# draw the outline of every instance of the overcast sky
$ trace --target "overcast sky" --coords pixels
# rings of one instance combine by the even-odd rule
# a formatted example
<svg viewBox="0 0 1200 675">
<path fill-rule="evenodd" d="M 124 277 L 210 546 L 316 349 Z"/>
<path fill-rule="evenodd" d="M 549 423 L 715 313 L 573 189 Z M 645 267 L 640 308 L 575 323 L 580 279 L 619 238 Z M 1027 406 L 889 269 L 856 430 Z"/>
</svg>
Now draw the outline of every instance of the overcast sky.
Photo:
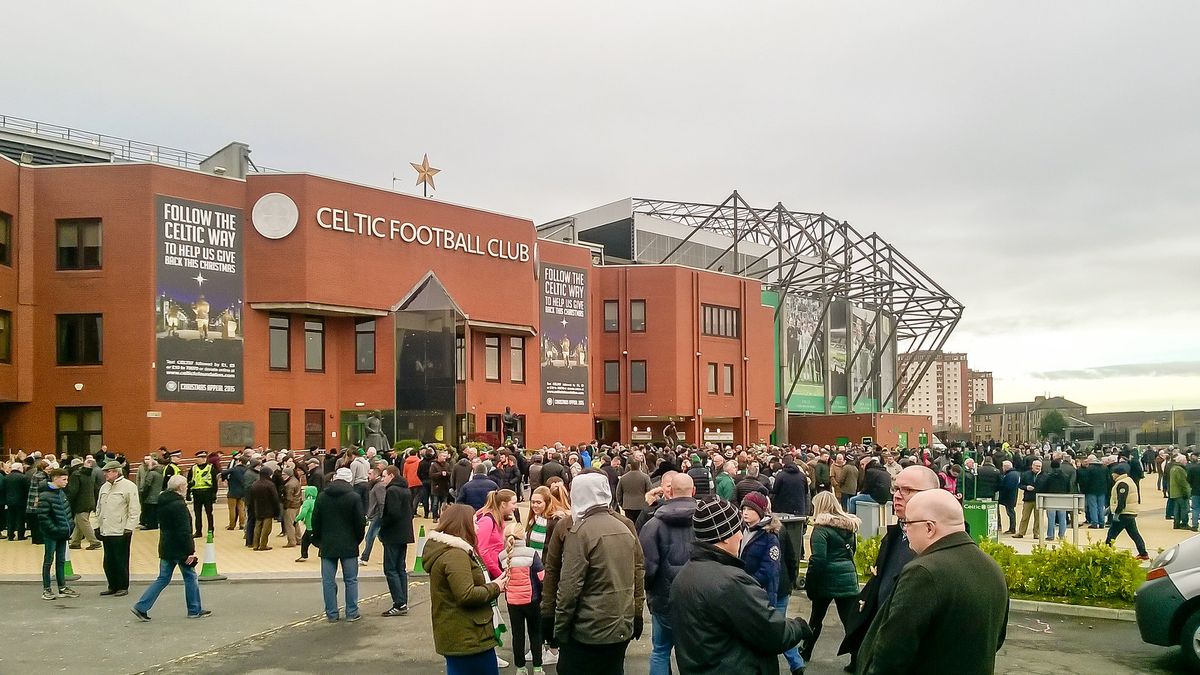
<svg viewBox="0 0 1200 675">
<path fill-rule="evenodd" d="M 1064 395 L 1096 411 L 1200 406 L 1200 5 L 1193 2 L 955 3 L 647 2 L 364 3 L 360 2 L 18 3 L 6 8 L 3 113 L 209 153 L 234 139 L 250 143 L 257 163 L 389 187 L 394 174 L 412 191 L 411 162 L 430 154 L 440 198 L 544 221 L 630 195 L 718 203 L 736 187 L 751 204 L 823 212 L 884 237 L 925 269 L 968 308 L 948 347 L 968 353 L 971 367 L 995 372 L 997 400 L 1027 400 L 1037 394 Z"/>
</svg>

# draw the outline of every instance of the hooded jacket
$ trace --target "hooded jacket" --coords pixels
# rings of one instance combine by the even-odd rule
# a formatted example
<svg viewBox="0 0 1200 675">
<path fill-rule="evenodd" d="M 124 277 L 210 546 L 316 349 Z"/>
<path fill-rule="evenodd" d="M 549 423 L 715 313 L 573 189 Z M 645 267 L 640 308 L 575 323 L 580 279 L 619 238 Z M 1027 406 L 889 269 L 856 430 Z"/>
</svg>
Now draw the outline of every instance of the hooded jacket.
<svg viewBox="0 0 1200 675">
<path fill-rule="evenodd" d="M 475 514 L 476 549 L 484 563 L 491 578 L 498 578 L 502 572 L 499 561 L 500 554 L 504 551 L 503 525 L 497 522 L 491 513 L 481 510 Z"/>
<path fill-rule="evenodd" d="M 673 583 L 670 595 L 670 622 L 675 640 L 675 654 L 681 675 L 723 675 L 778 674 L 778 655 L 812 634 L 801 619 L 788 619 L 768 603 L 767 592 L 745 571 L 741 560 L 710 544 L 696 541 L 689 561 Z"/>
<path fill-rule="evenodd" d="M 611 644 L 625 642 L 633 638 L 634 616 L 641 616 L 644 597 L 644 565 L 642 551 L 628 521 L 610 510 L 611 493 L 606 475 L 589 473 L 578 476 L 571 487 L 572 519 L 569 533 L 564 539 L 561 572 L 558 582 L 555 633 L 557 639 L 588 644 Z"/>
<path fill-rule="evenodd" d="M 39 531 L 42 537 L 47 540 L 60 541 L 67 540 L 71 533 L 72 514 L 65 495 L 65 490 L 54 487 L 53 483 L 47 482 L 39 497 L 37 511 Z"/>
<path fill-rule="evenodd" d="M 384 498 L 380 525 L 379 538 L 385 544 L 391 546 L 408 544 L 414 541 L 412 522 L 414 517 L 411 491 L 402 477 L 395 477 L 388 485 Z"/>
<path fill-rule="evenodd" d="M 462 487 L 471 477 L 471 468 L 470 461 L 464 456 L 455 464 L 451 472 L 451 488 L 457 493 Z"/>
<path fill-rule="evenodd" d="M 160 530 L 158 552 L 159 558 L 172 562 L 181 562 L 195 553 L 191 515 L 183 498 L 177 492 L 167 491 L 161 494 L 159 501 L 158 521 Z"/>
<path fill-rule="evenodd" d="M 772 492 L 772 509 L 774 513 L 802 516 L 810 514 L 811 509 L 810 492 L 807 474 L 803 472 L 793 461 L 784 464 L 783 469 L 775 474 L 775 481 Z"/>
<path fill-rule="evenodd" d="M 435 651 L 444 656 L 461 656 L 477 654 L 497 646 L 491 602 L 498 597 L 500 590 L 496 583 L 486 582 L 483 566 L 471 545 L 463 539 L 436 530 L 429 533 L 423 553 L 423 561 L 429 572 L 431 614 Z"/>
<path fill-rule="evenodd" d="M 663 503 L 655 510 L 653 515 L 644 525 L 638 535 L 644 558 L 645 572 L 645 589 L 650 613 L 665 617 L 669 610 L 669 597 L 671 584 L 690 557 L 694 536 L 692 518 L 698 504 L 694 497 L 677 497 Z"/>
<path fill-rule="evenodd" d="M 782 524 L 767 513 L 758 523 L 751 527 L 744 536 L 740 555 L 745 571 L 753 577 L 757 583 L 767 591 L 767 596 L 772 603 L 777 599 L 780 581 L 781 562 L 783 558 L 778 534 L 782 528 Z"/>
<path fill-rule="evenodd" d="M 856 517 L 822 513 L 814 518 L 809 550 L 810 554 L 805 586 L 808 598 L 824 598 L 857 597 L 859 593 L 854 557 L 857 545 L 856 538 L 859 522 Z"/>
<path fill-rule="evenodd" d="M 317 497 L 312 516 L 313 538 L 319 548 L 321 557 L 342 559 L 359 556 L 359 545 L 363 539 L 365 516 L 361 498 L 346 481 L 335 480 Z"/>
<path fill-rule="evenodd" d="M 318 489 L 314 486 L 310 485 L 304 487 L 304 498 L 298 514 L 296 518 L 296 522 L 301 522 L 305 525 L 306 531 L 312 529 L 312 515 L 318 493 Z"/>
</svg>

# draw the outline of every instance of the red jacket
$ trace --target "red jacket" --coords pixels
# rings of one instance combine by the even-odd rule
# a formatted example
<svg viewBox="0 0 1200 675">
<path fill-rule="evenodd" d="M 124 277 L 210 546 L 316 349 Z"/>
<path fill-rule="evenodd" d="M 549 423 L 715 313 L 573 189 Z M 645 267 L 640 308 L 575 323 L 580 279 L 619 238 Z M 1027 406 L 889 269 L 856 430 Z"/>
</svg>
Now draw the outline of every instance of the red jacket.
<svg viewBox="0 0 1200 675">
<path fill-rule="evenodd" d="M 421 460 L 419 456 L 414 455 L 406 458 L 403 464 L 402 472 L 409 488 L 414 488 L 422 485 L 422 481 L 418 477 L 417 472 L 418 466 Z"/>
</svg>

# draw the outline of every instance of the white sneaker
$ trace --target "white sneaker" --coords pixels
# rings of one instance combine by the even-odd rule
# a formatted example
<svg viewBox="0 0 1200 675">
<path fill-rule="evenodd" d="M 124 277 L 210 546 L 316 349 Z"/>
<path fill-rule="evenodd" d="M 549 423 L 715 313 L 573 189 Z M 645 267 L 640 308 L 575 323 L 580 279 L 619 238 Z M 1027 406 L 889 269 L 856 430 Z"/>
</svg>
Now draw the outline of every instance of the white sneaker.
<svg viewBox="0 0 1200 675">
<path fill-rule="evenodd" d="M 559 655 L 557 651 L 553 651 L 549 649 L 544 649 L 543 654 L 543 665 L 556 665 L 559 659 Z"/>
<path fill-rule="evenodd" d="M 499 668 L 505 668 L 511 665 L 497 654 L 497 663 Z"/>
</svg>

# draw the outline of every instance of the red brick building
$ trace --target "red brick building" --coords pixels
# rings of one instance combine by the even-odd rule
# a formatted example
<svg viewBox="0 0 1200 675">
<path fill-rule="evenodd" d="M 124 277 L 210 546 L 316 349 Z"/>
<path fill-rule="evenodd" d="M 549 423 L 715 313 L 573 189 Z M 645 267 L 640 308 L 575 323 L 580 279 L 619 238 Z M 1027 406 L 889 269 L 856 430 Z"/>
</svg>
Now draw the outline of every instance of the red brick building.
<svg viewBox="0 0 1200 675">
<path fill-rule="evenodd" d="M 529 220 L 304 174 L 258 173 L 239 178 L 151 163 L 111 163 L 35 166 L 0 158 L 0 445 L 7 449 L 92 450 L 102 442 L 135 458 L 161 445 L 187 450 L 259 444 L 275 447 L 338 446 L 362 439 L 369 416 L 377 415 L 389 440 L 459 441 L 480 436 L 500 438 L 506 405 L 522 419 L 517 431 L 531 445 L 589 440 L 657 439 L 670 419 L 688 441 L 750 442 L 768 438 L 773 428 L 772 317 L 756 280 L 673 266 L 594 266 L 589 247 L 538 239 Z"/>
</svg>

